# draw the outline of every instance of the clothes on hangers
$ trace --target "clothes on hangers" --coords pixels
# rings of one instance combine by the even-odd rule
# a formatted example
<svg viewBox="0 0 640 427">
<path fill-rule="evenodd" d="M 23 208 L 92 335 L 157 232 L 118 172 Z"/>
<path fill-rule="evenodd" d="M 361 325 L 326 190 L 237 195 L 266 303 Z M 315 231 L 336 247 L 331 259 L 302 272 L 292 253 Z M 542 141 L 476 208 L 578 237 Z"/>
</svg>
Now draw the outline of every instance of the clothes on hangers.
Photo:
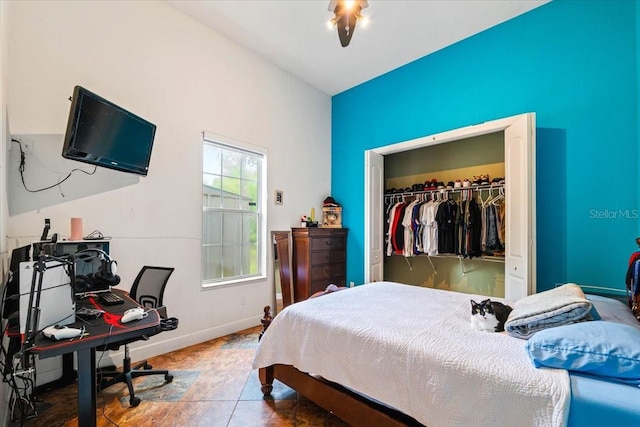
<svg viewBox="0 0 640 427">
<path fill-rule="evenodd" d="M 385 235 L 387 256 L 394 254 L 403 255 L 407 257 L 423 254 L 431 255 L 446 254 L 453 254 L 471 258 L 480 256 L 484 253 L 493 255 L 503 254 L 505 230 L 504 199 L 502 194 L 484 201 L 470 188 L 461 194 L 461 201 L 456 201 L 438 193 L 431 193 L 428 200 L 419 195 L 410 201 L 396 201 L 395 196 L 385 199 L 386 206 L 385 211 L 387 227 Z"/>
<path fill-rule="evenodd" d="M 438 253 L 456 253 L 456 249 L 457 233 L 458 229 L 456 225 L 456 220 L 458 213 L 458 204 L 453 200 L 448 200 L 439 205 L 436 216 L 436 220 L 438 225 Z"/>
<path fill-rule="evenodd" d="M 475 200 L 471 198 L 460 203 L 460 214 L 458 218 L 458 254 L 464 257 L 476 257 L 481 255 L 481 229 L 482 225 L 480 209 Z"/>
<path fill-rule="evenodd" d="M 402 254 L 404 249 L 404 230 L 402 226 L 402 221 L 407 204 L 404 202 L 397 202 L 388 209 L 389 215 L 387 237 L 388 235 L 387 244 L 387 249 L 386 253 L 388 257 L 394 254 Z"/>
</svg>

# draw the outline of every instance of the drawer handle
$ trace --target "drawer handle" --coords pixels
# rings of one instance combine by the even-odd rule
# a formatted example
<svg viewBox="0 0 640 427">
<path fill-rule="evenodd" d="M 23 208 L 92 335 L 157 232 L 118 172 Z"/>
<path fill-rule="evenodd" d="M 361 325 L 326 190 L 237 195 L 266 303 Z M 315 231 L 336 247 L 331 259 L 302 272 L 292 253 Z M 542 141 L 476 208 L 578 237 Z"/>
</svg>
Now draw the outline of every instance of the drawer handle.
<svg viewBox="0 0 640 427">
<path fill-rule="evenodd" d="M 331 246 L 333 242 L 330 240 L 325 240 L 325 245 L 330 246 Z"/>
</svg>

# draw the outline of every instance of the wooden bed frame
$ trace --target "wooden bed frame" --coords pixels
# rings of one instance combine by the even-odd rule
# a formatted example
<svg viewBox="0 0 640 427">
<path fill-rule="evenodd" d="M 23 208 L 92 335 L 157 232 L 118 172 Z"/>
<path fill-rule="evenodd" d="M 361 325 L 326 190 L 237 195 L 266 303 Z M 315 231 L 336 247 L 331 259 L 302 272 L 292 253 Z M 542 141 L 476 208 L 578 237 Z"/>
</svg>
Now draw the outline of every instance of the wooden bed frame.
<svg viewBox="0 0 640 427">
<path fill-rule="evenodd" d="M 351 391 L 340 385 L 302 372 L 290 365 L 278 364 L 259 369 L 259 377 L 264 398 L 268 399 L 273 389 L 273 382 L 275 378 L 326 410 L 331 412 L 339 418 L 353 426 L 368 426 L 373 425 L 381 427 L 425 427 L 414 419 L 407 415 L 384 405 L 372 401 L 363 396 Z M 263 330 L 260 334 L 259 339 L 261 338 L 273 319 L 269 306 L 264 306 L 264 316 L 262 320 Z M 322 291 L 312 297 L 323 295 Z"/>
<path fill-rule="evenodd" d="M 372 401 L 339 385 L 320 378 L 306 374 L 289 365 L 276 364 L 271 366 L 259 369 L 259 375 L 262 391 L 265 399 L 269 398 L 273 388 L 273 380 L 276 379 L 285 384 L 316 404 L 353 426 L 404 427 L 418 427 L 423 425 L 407 415 L 383 405 Z"/>
</svg>

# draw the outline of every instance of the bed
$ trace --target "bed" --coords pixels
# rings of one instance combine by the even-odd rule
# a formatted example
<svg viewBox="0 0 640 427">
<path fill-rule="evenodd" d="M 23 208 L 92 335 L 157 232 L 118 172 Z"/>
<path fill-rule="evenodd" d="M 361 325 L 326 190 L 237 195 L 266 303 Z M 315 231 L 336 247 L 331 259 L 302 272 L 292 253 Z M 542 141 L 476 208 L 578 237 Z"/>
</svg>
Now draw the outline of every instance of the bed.
<svg viewBox="0 0 640 427">
<path fill-rule="evenodd" d="M 252 366 L 258 368 L 263 392 L 269 395 L 274 378 L 280 380 L 352 425 L 427 425 L 431 427 L 468 425 L 545 426 L 584 425 L 583 421 L 597 419 L 610 421 L 614 417 L 622 426 L 637 422 L 640 416 L 640 387 L 590 376 L 569 374 L 568 370 L 534 366 L 527 350 L 531 340 L 517 339 L 505 333 L 490 333 L 473 330 L 470 325 L 470 300 L 481 296 L 425 288 L 390 282 L 377 282 L 330 294 L 291 305 L 278 314 L 263 335 Z M 594 303 L 603 320 L 638 324 L 633 317 L 625 317 L 626 306 L 618 301 L 596 297 Z M 604 385 L 608 391 L 605 396 L 600 391 Z"/>
</svg>

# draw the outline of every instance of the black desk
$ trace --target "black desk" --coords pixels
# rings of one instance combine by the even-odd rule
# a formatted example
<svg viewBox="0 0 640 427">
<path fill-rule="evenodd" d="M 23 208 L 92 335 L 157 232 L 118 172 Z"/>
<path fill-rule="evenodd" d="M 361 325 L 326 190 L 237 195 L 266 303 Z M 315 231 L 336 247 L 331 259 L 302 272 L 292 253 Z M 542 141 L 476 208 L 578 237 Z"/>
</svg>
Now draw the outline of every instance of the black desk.
<svg viewBox="0 0 640 427">
<path fill-rule="evenodd" d="M 78 368 L 78 425 L 83 427 L 88 426 L 96 426 L 96 395 L 97 391 L 96 374 L 96 348 L 115 342 L 140 339 L 144 336 L 154 335 L 160 332 L 160 317 L 156 309 L 150 309 L 148 315 L 143 319 L 125 324 L 119 322 L 122 315 L 127 309 L 138 306 L 137 302 L 130 298 L 124 291 L 113 290 L 126 301 L 122 304 L 111 306 L 102 306 L 96 298 L 88 298 L 77 301 L 77 308 L 84 306 L 102 309 L 106 312 L 99 319 L 88 321 L 89 325 L 81 320 L 67 326 L 79 328 L 85 326 L 85 331 L 90 334 L 81 339 L 77 339 L 55 341 L 46 337 L 40 332 L 35 339 L 35 343 L 31 350 L 42 358 L 47 358 L 77 352 Z"/>
</svg>

